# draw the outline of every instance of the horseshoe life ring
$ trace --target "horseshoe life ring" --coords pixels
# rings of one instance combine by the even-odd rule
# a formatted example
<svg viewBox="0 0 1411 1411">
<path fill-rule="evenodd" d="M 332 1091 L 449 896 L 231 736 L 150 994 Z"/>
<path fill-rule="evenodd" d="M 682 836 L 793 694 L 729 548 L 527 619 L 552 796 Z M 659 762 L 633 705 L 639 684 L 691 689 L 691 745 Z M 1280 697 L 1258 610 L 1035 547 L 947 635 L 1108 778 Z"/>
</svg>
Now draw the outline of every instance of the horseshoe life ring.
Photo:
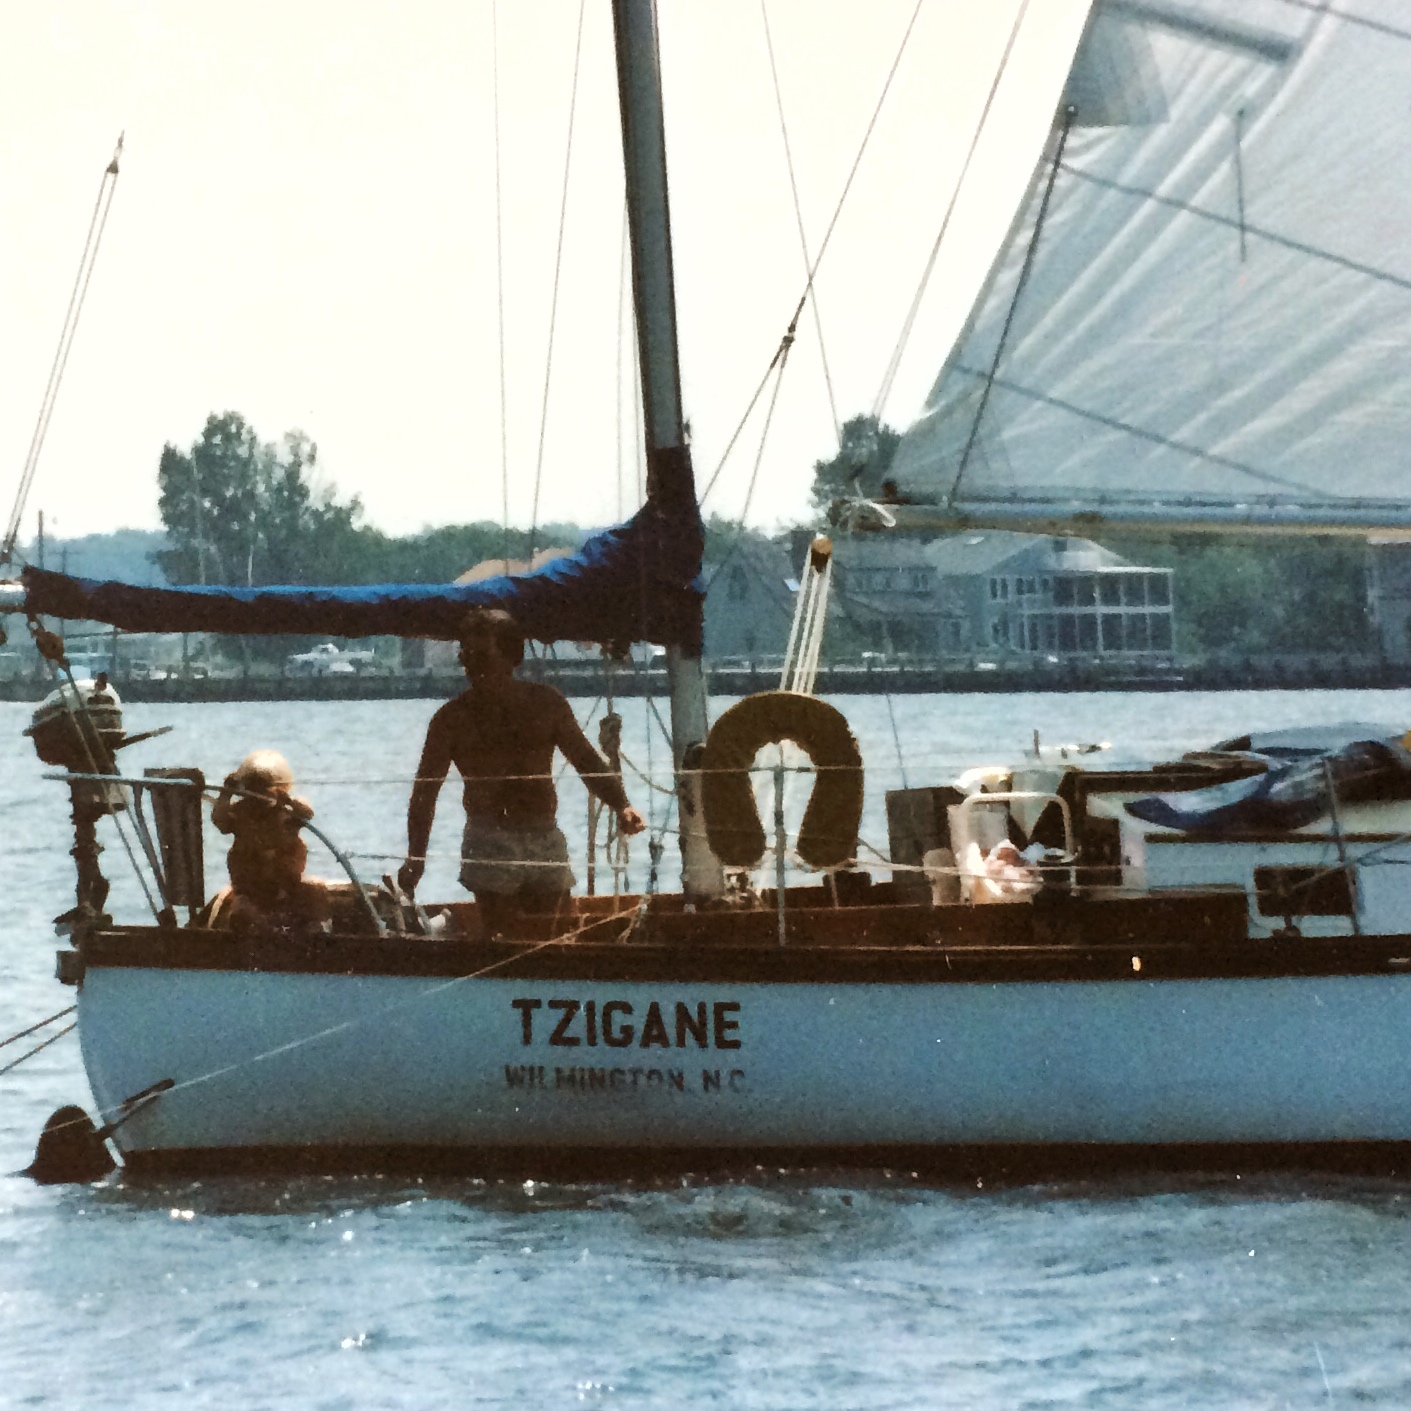
<svg viewBox="0 0 1411 1411">
<path fill-rule="evenodd" d="M 818 770 L 796 843 L 799 856 L 813 868 L 837 867 L 854 856 L 863 807 L 862 753 L 841 712 L 821 700 L 792 692 L 774 691 L 747 696 L 721 715 L 708 733 L 702 764 L 702 805 L 710 847 L 727 867 L 754 867 L 762 859 L 767 841 L 754 798 L 749 770 L 760 747 L 789 739 L 803 749 Z"/>
</svg>

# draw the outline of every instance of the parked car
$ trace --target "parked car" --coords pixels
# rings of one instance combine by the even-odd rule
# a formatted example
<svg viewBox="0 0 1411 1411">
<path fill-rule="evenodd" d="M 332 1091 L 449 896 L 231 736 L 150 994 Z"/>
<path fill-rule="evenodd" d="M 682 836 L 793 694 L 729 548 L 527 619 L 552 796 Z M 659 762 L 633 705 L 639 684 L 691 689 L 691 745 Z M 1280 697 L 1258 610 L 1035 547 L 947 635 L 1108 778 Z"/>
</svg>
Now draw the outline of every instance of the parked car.
<svg viewBox="0 0 1411 1411">
<path fill-rule="evenodd" d="M 290 675 L 318 677 L 340 675 L 384 674 L 388 668 L 378 660 L 374 652 L 364 649 L 344 649 L 331 642 L 318 645 L 305 652 L 290 655 L 286 660 L 286 668 Z"/>
</svg>

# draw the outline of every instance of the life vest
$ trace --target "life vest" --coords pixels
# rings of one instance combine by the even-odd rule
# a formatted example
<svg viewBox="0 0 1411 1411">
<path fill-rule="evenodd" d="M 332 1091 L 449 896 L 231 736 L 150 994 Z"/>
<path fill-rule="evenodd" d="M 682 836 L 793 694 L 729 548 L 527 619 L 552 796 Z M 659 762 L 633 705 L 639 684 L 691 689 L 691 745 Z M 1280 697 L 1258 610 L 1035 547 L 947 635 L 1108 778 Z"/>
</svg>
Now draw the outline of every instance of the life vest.
<svg viewBox="0 0 1411 1411">
<path fill-rule="evenodd" d="M 810 867 L 837 867 L 854 856 L 863 807 L 863 774 L 860 749 L 840 711 L 815 697 L 777 690 L 747 696 L 720 715 L 709 732 L 702 762 L 702 804 L 710 847 L 726 867 L 755 867 L 765 852 L 765 835 L 756 805 L 749 772 L 758 751 L 767 744 L 790 740 L 805 750 L 817 771 L 796 844 L 798 854 Z"/>
</svg>

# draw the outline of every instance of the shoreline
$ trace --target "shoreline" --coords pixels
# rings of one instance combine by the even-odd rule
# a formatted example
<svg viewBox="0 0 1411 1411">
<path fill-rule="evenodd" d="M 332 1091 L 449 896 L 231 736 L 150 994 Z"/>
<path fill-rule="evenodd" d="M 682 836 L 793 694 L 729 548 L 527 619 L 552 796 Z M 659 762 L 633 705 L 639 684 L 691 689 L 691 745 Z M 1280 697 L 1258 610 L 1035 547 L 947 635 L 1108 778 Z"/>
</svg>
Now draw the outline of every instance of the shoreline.
<svg viewBox="0 0 1411 1411">
<path fill-rule="evenodd" d="M 1036 669 L 1025 664 L 980 667 L 932 664 L 842 665 L 820 668 L 816 686 L 818 695 L 1161 693 L 1196 691 L 1368 689 L 1411 688 L 1411 669 L 1365 660 L 1291 659 L 1253 662 L 1195 663 L 1161 672 L 1127 673 L 1071 666 Z M 258 675 L 159 680 L 115 676 L 114 682 L 124 701 L 159 703 L 412 699 L 445 700 L 465 688 L 460 673 L 405 674 L 290 678 Z M 522 676 L 554 685 L 569 698 L 594 698 L 605 694 L 608 679 L 599 663 L 527 663 Z M 708 667 L 708 689 L 715 696 L 741 696 L 778 688 L 778 668 Z M 613 673 L 612 692 L 620 697 L 667 696 L 667 673 L 623 664 Z M 0 701 L 38 703 L 52 688 L 47 679 L 16 677 L 0 680 Z"/>
</svg>

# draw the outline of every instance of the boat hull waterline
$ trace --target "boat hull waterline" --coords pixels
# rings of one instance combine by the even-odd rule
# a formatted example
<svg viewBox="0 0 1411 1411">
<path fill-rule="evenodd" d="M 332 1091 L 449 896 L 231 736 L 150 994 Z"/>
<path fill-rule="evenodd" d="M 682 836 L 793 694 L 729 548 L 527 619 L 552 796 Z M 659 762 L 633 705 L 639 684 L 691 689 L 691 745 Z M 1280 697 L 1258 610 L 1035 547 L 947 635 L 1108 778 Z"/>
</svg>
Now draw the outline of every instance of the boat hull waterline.
<svg viewBox="0 0 1411 1411">
<path fill-rule="evenodd" d="M 1126 1164 L 1138 1152 L 1152 1165 L 1249 1163 L 1263 1154 L 1339 1163 L 1355 1148 L 1407 1157 L 1411 1135 L 1411 974 L 979 983 L 692 983 L 316 974 L 104 966 L 88 969 L 78 1001 L 83 1055 L 95 1097 L 104 1113 L 166 1079 L 175 1085 L 134 1112 L 114 1137 L 133 1173 L 279 1168 L 585 1170 L 765 1160 L 946 1165 L 948 1155 L 995 1152 L 1029 1165 Z"/>
</svg>

